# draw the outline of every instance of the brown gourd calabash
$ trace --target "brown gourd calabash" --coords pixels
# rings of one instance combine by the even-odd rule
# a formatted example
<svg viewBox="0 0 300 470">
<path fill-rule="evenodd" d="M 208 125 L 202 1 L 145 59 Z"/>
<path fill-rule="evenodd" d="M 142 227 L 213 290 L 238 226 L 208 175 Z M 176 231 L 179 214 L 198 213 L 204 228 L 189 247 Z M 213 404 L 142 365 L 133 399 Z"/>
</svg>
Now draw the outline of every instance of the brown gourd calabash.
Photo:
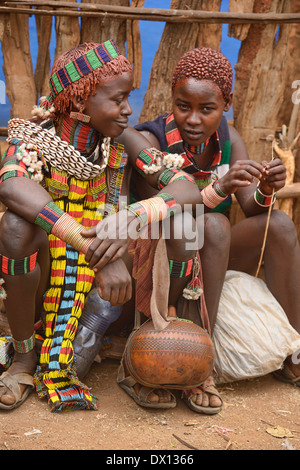
<svg viewBox="0 0 300 470">
<path fill-rule="evenodd" d="M 139 383 L 147 387 L 158 388 L 191 389 L 201 385 L 212 373 L 214 365 L 214 347 L 211 339 L 207 332 L 193 322 L 176 318 L 164 329 L 160 331 L 155 329 L 152 321 L 148 320 L 129 336 L 125 349 L 123 359 L 130 375 Z"/>
</svg>

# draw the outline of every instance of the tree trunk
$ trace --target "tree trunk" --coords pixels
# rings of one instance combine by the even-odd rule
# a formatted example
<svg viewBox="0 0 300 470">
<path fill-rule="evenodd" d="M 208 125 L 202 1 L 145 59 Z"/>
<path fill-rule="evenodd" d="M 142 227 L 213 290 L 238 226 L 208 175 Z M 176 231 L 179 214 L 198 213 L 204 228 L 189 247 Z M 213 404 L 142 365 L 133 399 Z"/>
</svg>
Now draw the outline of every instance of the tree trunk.
<svg viewBox="0 0 300 470">
<path fill-rule="evenodd" d="M 125 55 L 126 27 L 126 20 L 90 18 L 82 18 L 81 23 L 81 43 L 86 42 L 93 42 L 102 43 L 108 40 L 113 39 L 117 45 L 121 53 Z M 124 6 L 129 6 L 129 0 L 93 0 L 93 3 Z M 90 0 L 82 0 L 82 3 L 90 3 Z"/>
<path fill-rule="evenodd" d="M 30 47 L 28 21 L 28 16 L 23 14 L 16 14 L 12 13 L 10 14 L 1 15 L 2 33 L 2 43 L 3 59 L 4 63 L 3 68 L 6 81 L 6 92 L 11 104 L 11 117 L 27 118 L 31 116 L 31 111 L 33 106 L 36 102 L 36 92 L 30 51 Z"/>
<path fill-rule="evenodd" d="M 282 66 L 285 62 L 288 52 L 288 38 L 290 30 L 290 25 L 283 25 L 280 29 L 275 25 L 251 25 L 246 38 L 242 43 L 236 68 L 236 75 L 233 104 L 234 112 L 234 124 L 244 140 L 249 153 L 250 159 L 259 161 L 271 159 L 271 145 L 266 142 L 267 135 L 274 135 L 275 131 L 278 126 L 278 115 L 283 104 L 284 95 L 287 79 L 287 68 Z M 276 12 L 290 11 L 290 1 L 276 0 L 255 0 L 254 12 L 276 11 Z M 278 33 L 278 41 L 276 37 Z"/>
<path fill-rule="evenodd" d="M 80 30 L 78 18 L 70 17 L 63 17 L 57 16 L 55 20 L 56 32 L 56 40 L 55 59 L 59 57 L 63 53 L 72 48 L 80 44 Z M 71 0 L 65 0 L 68 1 L 73 1 Z"/>
<path fill-rule="evenodd" d="M 139 25 L 139 21 L 127 20 L 127 58 L 134 66 L 133 70 L 134 76 L 133 88 L 140 88 L 141 79 L 142 59 L 142 53 L 140 37 Z M 131 7 L 135 7 L 140 8 L 144 6 L 144 0 L 131 0 Z"/>
<path fill-rule="evenodd" d="M 159 115 L 169 111 L 171 106 L 171 80 L 174 69 L 178 61 L 183 54 L 192 48 L 202 46 L 213 47 L 219 50 L 219 45 L 221 37 L 221 25 L 203 25 L 195 23 L 181 23 L 177 24 L 167 23 L 162 36 L 159 47 L 155 55 L 152 67 L 147 91 L 145 96 L 143 108 L 139 120 L 140 122 L 153 119 Z M 169 8 L 174 9 L 211 10 L 216 11 L 220 9 L 221 0 L 190 0 L 188 4 L 186 0 L 172 0 Z"/>
<path fill-rule="evenodd" d="M 38 51 L 37 62 L 35 71 L 34 76 L 36 89 L 38 96 L 43 96 L 49 94 L 50 63 L 50 57 L 49 46 L 51 37 L 52 23 L 52 16 L 41 16 L 35 15 L 38 43 Z"/>
</svg>

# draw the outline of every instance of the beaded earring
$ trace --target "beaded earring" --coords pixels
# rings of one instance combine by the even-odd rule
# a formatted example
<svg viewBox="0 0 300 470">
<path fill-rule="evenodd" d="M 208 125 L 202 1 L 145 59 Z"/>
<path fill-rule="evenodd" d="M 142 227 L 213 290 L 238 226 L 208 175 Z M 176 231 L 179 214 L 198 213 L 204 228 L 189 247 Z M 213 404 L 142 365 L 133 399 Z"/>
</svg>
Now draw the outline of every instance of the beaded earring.
<svg viewBox="0 0 300 470">
<path fill-rule="evenodd" d="M 75 111 L 71 111 L 70 114 L 71 119 L 72 119 L 85 123 L 89 123 L 91 118 L 91 117 L 79 111 L 80 112 Z"/>
</svg>

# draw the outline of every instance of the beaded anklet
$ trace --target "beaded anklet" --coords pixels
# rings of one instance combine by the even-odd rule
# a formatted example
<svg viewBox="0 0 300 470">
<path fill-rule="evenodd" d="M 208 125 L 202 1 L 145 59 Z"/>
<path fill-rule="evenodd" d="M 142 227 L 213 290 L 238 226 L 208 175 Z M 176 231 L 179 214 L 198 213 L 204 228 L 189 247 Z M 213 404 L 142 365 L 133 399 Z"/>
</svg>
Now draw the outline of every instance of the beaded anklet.
<svg viewBox="0 0 300 470">
<path fill-rule="evenodd" d="M 0 255 L 0 271 L 5 274 L 12 275 L 12 276 L 26 274 L 34 270 L 37 260 L 38 250 L 30 256 L 15 260 L 7 257 L 1 254 Z"/>
<path fill-rule="evenodd" d="M 33 350 L 35 346 L 35 331 L 30 338 L 23 340 L 17 340 L 13 338 L 12 337 L 12 342 L 14 349 L 17 353 L 24 354 L 29 352 Z"/>
<path fill-rule="evenodd" d="M 270 195 L 266 195 L 260 190 L 259 186 L 258 186 L 254 194 L 254 199 L 256 203 L 262 207 L 268 207 L 274 204 L 276 199 L 276 192 Z"/>
<path fill-rule="evenodd" d="M 194 262 L 194 257 L 193 259 L 186 261 L 169 260 L 169 269 L 170 277 L 176 278 L 180 278 L 187 277 L 192 273 L 192 270 Z"/>
</svg>

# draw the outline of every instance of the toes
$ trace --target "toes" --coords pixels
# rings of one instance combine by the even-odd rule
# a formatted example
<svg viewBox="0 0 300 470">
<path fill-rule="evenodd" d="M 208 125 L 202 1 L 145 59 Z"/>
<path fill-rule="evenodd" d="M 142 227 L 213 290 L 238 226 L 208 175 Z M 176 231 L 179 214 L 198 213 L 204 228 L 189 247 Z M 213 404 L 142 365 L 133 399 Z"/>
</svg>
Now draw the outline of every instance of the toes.
<svg viewBox="0 0 300 470">
<path fill-rule="evenodd" d="M 221 400 L 217 396 L 206 394 L 208 393 L 198 393 L 192 397 L 192 400 L 196 405 L 206 407 L 220 407 L 222 404 Z"/>
<path fill-rule="evenodd" d="M 213 407 L 219 407 L 223 404 L 222 403 L 219 397 L 218 397 L 214 395 L 212 395 L 210 399 L 210 406 Z"/>
<path fill-rule="evenodd" d="M 4 392 L 0 397 L 0 402 L 4 404 L 5 405 L 11 405 L 15 403 L 15 397 L 11 394 L 8 392 Z"/>
<path fill-rule="evenodd" d="M 210 405 L 210 401 L 209 396 L 205 393 L 203 393 L 202 400 L 202 406 L 205 407 L 209 407 Z"/>
<path fill-rule="evenodd" d="M 167 390 L 162 389 L 158 389 L 157 392 L 158 398 L 159 396 L 159 401 L 162 403 L 167 403 L 171 401 L 171 395 L 169 391 Z"/>
</svg>

